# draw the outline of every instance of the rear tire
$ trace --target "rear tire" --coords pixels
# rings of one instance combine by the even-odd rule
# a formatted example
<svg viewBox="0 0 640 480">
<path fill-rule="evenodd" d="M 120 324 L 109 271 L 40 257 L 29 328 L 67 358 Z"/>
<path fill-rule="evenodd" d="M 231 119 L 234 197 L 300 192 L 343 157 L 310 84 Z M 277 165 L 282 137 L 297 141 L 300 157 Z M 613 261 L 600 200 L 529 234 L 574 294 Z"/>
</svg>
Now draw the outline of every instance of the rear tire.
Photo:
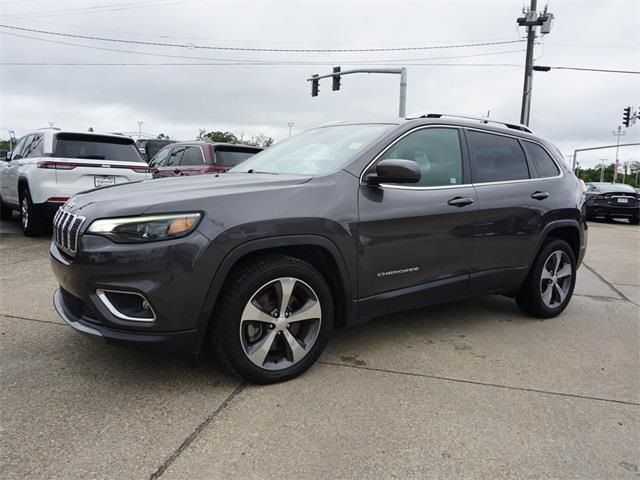
<svg viewBox="0 0 640 480">
<path fill-rule="evenodd" d="M 331 292 L 324 277 L 310 264 L 294 257 L 273 254 L 264 256 L 242 264 L 234 270 L 220 293 L 218 302 L 215 308 L 209 333 L 215 356 L 222 364 L 249 381 L 259 384 L 275 383 L 291 379 L 301 374 L 314 364 L 324 349 L 331 335 L 334 321 L 334 304 Z"/>
<path fill-rule="evenodd" d="M 28 188 L 24 188 L 21 192 L 20 197 L 20 203 L 21 225 L 24 236 L 38 236 L 47 233 L 48 229 L 48 223 L 37 210 L 32 201 Z"/>
<path fill-rule="evenodd" d="M 10 220 L 12 219 L 13 209 L 4 204 L 1 197 L 0 198 L 0 220 Z"/>
<path fill-rule="evenodd" d="M 543 245 L 516 300 L 517 304 L 521 310 L 530 315 L 540 318 L 550 318 L 559 315 L 567 306 L 571 299 L 575 285 L 576 277 L 576 262 L 574 252 L 566 241 L 558 239 L 548 239 Z"/>
</svg>

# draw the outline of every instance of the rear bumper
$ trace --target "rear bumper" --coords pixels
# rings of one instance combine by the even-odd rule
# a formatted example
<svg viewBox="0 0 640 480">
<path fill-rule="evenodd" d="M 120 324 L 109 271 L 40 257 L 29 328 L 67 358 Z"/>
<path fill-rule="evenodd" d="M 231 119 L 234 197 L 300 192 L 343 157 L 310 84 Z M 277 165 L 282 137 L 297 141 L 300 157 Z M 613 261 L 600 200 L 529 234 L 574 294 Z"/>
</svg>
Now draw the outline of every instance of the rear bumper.
<svg viewBox="0 0 640 480">
<path fill-rule="evenodd" d="M 196 330 L 156 333 L 123 331 L 94 324 L 73 313 L 73 309 L 65 303 L 61 290 L 57 289 L 54 294 L 53 299 L 54 308 L 63 320 L 74 330 L 87 336 L 102 340 L 109 344 L 156 350 L 164 352 L 172 352 L 188 354 L 194 354 L 194 346 L 199 345 L 200 338 Z"/>
<path fill-rule="evenodd" d="M 592 217 L 596 217 L 599 216 L 604 217 L 608 216 L 613 217 L 620 217 L 631 218 L 640 216 L 640 206 L 628 206 L 628 207 L 616 205 L 617 206 L 599 205 L 587 205 L 587 214 Z"/>
</svg>

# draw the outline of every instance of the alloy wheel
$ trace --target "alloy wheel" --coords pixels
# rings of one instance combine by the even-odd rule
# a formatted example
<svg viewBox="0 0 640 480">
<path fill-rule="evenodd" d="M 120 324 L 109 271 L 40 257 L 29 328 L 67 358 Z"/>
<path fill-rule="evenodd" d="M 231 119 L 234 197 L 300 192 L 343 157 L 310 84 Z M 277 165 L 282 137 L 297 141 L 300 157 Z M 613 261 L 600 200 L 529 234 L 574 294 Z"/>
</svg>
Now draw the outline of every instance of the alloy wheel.
<svg viewBox="0 0 640 480">
<path fill-rule="evenodd" d="M 29 207 L 28 200 L 26 196 L 25 195 L 22 199 L 21 206 L 21 220 L 23 229 L 27 229 L 29 225 Z"/>
<path fill-rule="evenodd" d="M 243 310 L 240 322 L 240 337 L 243 350 L 246 356 L 254 365 L 267 370 L 283 370 L 300 362 L 311 350 L 317 339 L 322 319 L 321 305 L 317 295 L 309 285 L 300 279 L 289 277 L 282 277 L 271 281 L 261 287 L 253 294 Z"/>
<path fill-rule="evenodd" d="M 563 250 L 556 250 L 549 255 L 543 266 L 540 281 L 540 291 L 543 303 L 549 308 L 557 308 L 563 303 L 567 296 L 571 287 L 572 282 L 573 270 L 571 262 L 568 255 Z"/>
</svg>

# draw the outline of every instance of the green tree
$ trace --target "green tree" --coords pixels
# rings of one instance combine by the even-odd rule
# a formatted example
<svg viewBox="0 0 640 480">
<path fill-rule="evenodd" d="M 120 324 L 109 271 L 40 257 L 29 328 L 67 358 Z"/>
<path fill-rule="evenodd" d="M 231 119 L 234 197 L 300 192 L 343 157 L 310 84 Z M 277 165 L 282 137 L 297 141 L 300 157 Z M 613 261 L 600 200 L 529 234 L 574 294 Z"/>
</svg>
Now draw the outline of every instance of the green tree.
<svg viewBox="0 0 640 480">
<path fill-rule="evenodd" d="M 214 131 L 207 132 L 203 129 L 201 129 L 197 137 L 198 140 L 207 140 L 212 142 L 231 143 L 238 143 L 238 137 L 234 134 L 230 132 Z"/>
<path fill-rule="evenodd" d="M 272 145 L 275 139 L 264 134 L 259 134 L 245 140 L 244 135 L 238 136 L 231 132 L 215 131 L 206 132 L 206 130 L 201 129 L 197 137 L 198 140 L 205 140 L 214 142 L 229 143 L 238 143 L 266 148 Z"/>
</svg>

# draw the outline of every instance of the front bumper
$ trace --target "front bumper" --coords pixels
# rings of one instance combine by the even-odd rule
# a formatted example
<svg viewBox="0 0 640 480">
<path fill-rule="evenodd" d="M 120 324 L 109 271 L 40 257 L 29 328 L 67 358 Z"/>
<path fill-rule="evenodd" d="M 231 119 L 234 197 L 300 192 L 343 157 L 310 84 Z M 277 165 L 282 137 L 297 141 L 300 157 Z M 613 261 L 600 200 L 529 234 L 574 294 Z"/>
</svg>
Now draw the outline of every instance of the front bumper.
<svg viewBox="0 0 640 480">
<path fill-rule="evenodd" d="M 166 333 L 131 332 L 109 328 L 91 323 L 76 313 L 65 301 L 63 292 L 59 289 L 54 292 L 53 300 L 54 308 L 61 318 L 72 328 L 80 333 L 103 340 L 109 344 L 154 349 L 165 352 L 190 353 L 197 353 L 193 346 L 199 343 L 199 336 L 197 330 Z"/>
<path fill-rule="evenodd" d="M 189 237 L 150 244 L 116 244 L 103 237 L 88 235 L 80 236 L 78 252 L 73 258 L 66 255 L 52 242 L 50 249 L 51 267 L 60 287 L 54 297 L 54 306 L 61 317 L 73 328 L 85 334 L 103 338 L 106 342 L 149 347 L 192 354 L 199 352 L 212 311 L 204 309 L 205 300 L 216 269 L 210 267 L 218 264 L 216 248 L 209 248 L 209 239 L 194 231 Z M 155 314 L 153 318 L 145 321 L 120 316 L 109 307 L 100 296 L 101 291 L 132 293 L 144 297 Z"/>
</svg>

